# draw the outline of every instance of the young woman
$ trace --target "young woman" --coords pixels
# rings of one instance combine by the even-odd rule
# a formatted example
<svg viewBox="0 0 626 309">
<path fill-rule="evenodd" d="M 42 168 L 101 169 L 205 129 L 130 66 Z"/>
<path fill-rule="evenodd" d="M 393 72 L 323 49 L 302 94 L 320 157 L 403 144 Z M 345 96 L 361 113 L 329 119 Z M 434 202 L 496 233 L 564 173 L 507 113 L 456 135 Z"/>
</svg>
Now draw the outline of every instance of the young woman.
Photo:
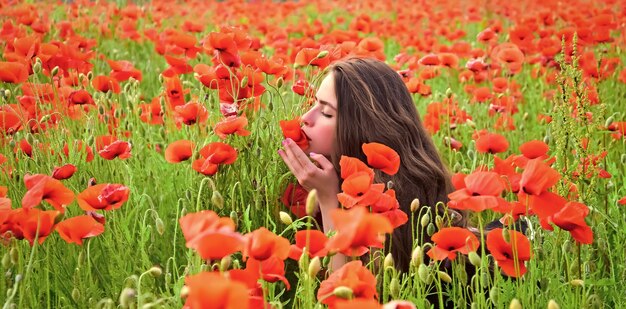
<svg viewBox="0 0 626 309">
<path fill-rule="evenodd" d="M 308 153 L 303 152 L 291 139 L 283 141 L 284 150 L 278 151 L 281 157 L 302 186 L 307 190 L 316 189 L 325 233 L 333 229 L 330 212 L 338 206 L 337 194 L 340 193 L 339 160 L 342 155 L 356 157 L 366 163 L 366 158 L 360 147 L 363 143 L 376 142 L 389 146 L 399 154 L 402 163 L 398 173 L 392 176 L 376 172 L 375 181 L 379 183 L 392 182 L 401 209 L 410 215 L 410 204 L 417 197 L 422 205 L 434 206 L 439 202 L 445 203 L 452 188 L 449 174 L 440 157 L 429 134 L 422 124 L 412 98 L 399 74 L 383 62 L 372 59 L 350 58 L 332 64 L 318 90 L 312 108 L 302 116 L 303 130 L 309 139 Z M 392 235 L 391 252 L 397 268 L 404 271 L 408 270 L 413 244 L 410 222 L 395 229 Z M 345 263 L 345 257 L 336 255 L 330 268 L 336 269 Z"/>
</svg>

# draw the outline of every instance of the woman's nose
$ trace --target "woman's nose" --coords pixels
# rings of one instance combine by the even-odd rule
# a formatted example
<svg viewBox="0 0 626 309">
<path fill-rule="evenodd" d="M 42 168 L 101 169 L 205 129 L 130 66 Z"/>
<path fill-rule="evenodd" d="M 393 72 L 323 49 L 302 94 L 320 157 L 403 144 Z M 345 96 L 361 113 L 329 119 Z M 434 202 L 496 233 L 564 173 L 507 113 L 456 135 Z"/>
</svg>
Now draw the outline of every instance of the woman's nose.
<svg viewBox="0 0 626 309">
<path fill-rule="evenodd" d="M 301 116 L 302 121 L 304 126 L 312 126 L 314 122 L 313 112 L 313 108 L 311 109 Z"/>
</svg>

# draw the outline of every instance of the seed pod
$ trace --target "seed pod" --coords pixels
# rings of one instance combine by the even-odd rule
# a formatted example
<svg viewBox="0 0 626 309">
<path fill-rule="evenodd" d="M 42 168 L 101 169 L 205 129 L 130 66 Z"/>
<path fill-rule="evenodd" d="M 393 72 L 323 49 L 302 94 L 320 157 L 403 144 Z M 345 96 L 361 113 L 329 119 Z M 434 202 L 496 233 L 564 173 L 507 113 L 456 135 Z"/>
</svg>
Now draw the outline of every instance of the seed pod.
<svg viewBox="0 0 626 309">
<path fill-rule="evenodd" d="M 551 299 L 552 300 L 549 300 L 547 307 L 547 309 L 560 309 L 560 306 L 558 304 L 555 300 Z"/>
<path fill-rule="evenodd" d="M 413 212 L 417 211 L 419 209 L 420 205 L 420 200 L 418 198 L 414 198 L 410 205 L 410 211 Z"/>
<path fill-rule="evenodd" d="M 351 288 L 344 286 L 338 286 L 340 287 L 336 287 L 333 291 L 333 295 L 340 298 L 345 299 L 351 299 L 353 296 L 353 291 Z"/>
<path fill-rule="evenodd" d="M 282 222 L 286 225 L 291 225 L 293 222 L 292 217 L 291 219 L 290 215 L 283 211 L 280 211 L 279 213 L 279 217 L 281 221 Z"/>
<path fill-rule="evenodd" d="M 389 290 L 391 295 L 393 299 L 395 299 L 399 298 L 400 290 L 400 284 L 398 279 L 394 277 L 394 278 L 391 279 L 389 286 Z"/>
<path fill-rule="evenodd" d="M 479 255 L 474 251 L 470 252 L 469 252 L 468 256 L 470 263 L 476 267 L 480 267 L 482 261 Z"/>
<path fill-rule="evenodd" d="M 314 257 L 310 262 L 308 269 L 308 274 L 311 278 L 315 278 L 321 269 L 321 262 L 319 257 Z"/>
<path fill-rule="evenodd" d="M 522 309 L 522 306 L 520 302 L 517 298 L 514 298 L 511 302 L 509 306 L 509 309 Z"/>
<path fill-rule="evenodd" d="M 308 194 L 305 208 L 307 215 L 312 216 L 316 209 L 317 205 L 317 190 L 313 188 Z"/>
</svg>

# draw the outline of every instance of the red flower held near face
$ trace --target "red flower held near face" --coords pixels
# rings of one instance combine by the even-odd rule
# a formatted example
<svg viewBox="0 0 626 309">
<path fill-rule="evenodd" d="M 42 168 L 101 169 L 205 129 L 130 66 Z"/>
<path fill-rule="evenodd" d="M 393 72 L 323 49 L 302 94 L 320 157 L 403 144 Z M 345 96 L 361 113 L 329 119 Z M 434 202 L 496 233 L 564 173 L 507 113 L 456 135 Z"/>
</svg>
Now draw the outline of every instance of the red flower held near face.
<svg viewBox="0 0 626 309">
<path fill-rule="evenodd" d="M 490 231 L 487 235 L 486 244 L 488 249 L 498 265 L 507 276 L 516 277 L 521 277 L 527 272 L 525 262 L 529 260 L 532 256 L 530 243 L 524 234 L 513 230 L 507 230 L 509 242 L 506 241 L 503 235 L 503 229 L 497 228 Z"/>
<path fill-rule="evenodd" d="M 443 228 L 434 234 L 431 238 L 435 246 L 427 252 L 428 256 L 435 260 L 442 260 L 447 259 L 452 260 L 456 259 L 457 253 L 468 254 L 469 252 L 476 251 L 480 244 L 479 240 L 477 238 L 473 233 L 466 229 L 458 227 L 449 227 L 447 228 Z"/>
<path fill-rule="evenodd" d="M 99 184 L 88 187 L 77 196 L 77 201 L 80 207 L 85 211 L 108 210 L 116 209 L 122 206 L 122 204 L 128 200 L 130 191 L 128 187 L 120 184 Z"/>
<path fill-rule="evenodd" d="M 363 151 L 367 157 L 367 162 L 372 168 L 379 169 L 389 175 L 393 175 L 397 173 L 399 169 L 400 165 L 400 158 L 397 152 L 384 144 L 374 143 L 365 143 L 361 146 Z"/>
<path fill-rule="evenodd" d="M 335 288 L 343 286 L 352 290 L 353 295 L 353 299 L 378 299 L 378 295 L 376 291 L 376 278 L 368 269 L 362 265 L 362 262 L 357 260 L 345 264 L 340 268 L 334 272 L 325 280 L 321 282 L 317 295 L 318 300 L 323 304 L 327 305 L 331 308 L 335 308 L 337 304 L 341 299 L 333 295 Z"/>
<path fill-rule="evenodd" d="M 300 119 L 297 118 L 292 120 L 282 120 L 279 122 L 283 135 L 285 139 L 289 138 L 293 140 L 302 150 L 306 150 L 309 146 L 308 139 L 301 127 Z"/>
<path fill-rule="evenodd" d="M 83 239 L 98 236 L 104 232 L 104 225 L 89 215 L 83 215 L 81 216 L 74 217 L 64 220 L 57 224 L 56 229 L 62 239 L 69 243 L 75 243 L 82 246 Z"/>
</svg>

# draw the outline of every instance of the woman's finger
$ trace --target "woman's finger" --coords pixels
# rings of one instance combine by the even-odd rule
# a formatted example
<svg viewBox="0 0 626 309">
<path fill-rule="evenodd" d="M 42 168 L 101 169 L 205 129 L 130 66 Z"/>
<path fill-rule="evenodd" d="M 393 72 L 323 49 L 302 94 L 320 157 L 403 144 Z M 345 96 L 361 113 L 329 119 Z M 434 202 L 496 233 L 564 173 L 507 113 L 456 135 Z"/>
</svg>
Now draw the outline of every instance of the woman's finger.
<svg viewBox="0 0 626 309">
<path fill-rule="evenodd" d="M 285 145 L 285 151 L 290 158 L 297 160 L 299 164 L 302 169 L 309 170 L 318 167 L 315 167 L 309 158 L 301 149 L 297 144 L 290 139 L 287 139 Z"/>
<path fill-rule="evenodd" d="M 334 169 L 334 165 L 323 155 L 315 153 L 311 152 L 313 153 L 310 153 L 310 158 L 312 159 L 319 164 L 319 165 L 323 170 L 327 170 Z"/>
<path fill-rule="evenodd" d="M 293 162 L 293 160 L 287 156 L 287 154 L 281 148 L 280 150 L 279 148 L 278 153 L 285 163 L 291 172 L 296 176 L 300 173 L 299 172 L 300 168 L 294 167 L 292 160 Z"/>
</svg>

